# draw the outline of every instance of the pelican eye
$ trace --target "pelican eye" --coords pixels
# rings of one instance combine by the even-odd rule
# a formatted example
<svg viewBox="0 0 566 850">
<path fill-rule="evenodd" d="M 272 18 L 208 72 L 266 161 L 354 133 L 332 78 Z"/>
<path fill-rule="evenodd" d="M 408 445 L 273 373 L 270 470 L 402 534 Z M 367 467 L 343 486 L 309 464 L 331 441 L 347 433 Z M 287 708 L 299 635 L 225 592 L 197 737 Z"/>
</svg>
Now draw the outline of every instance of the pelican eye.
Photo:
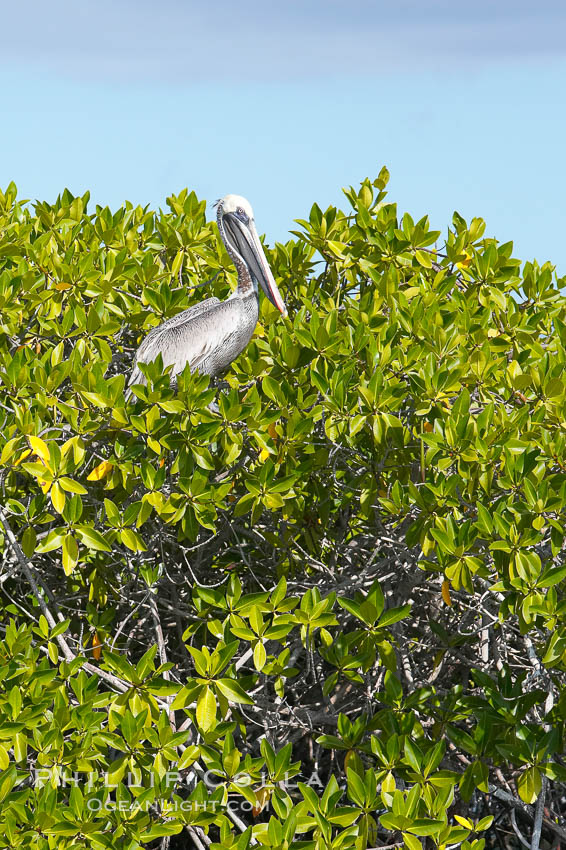
<svg viewBox="0 0 566 850">
<path fill-rule="evenodd" d="M 244 223 L 248 223 L 249 219 L 247 215 L 244 210 L 240 207 L 239 206 L 236 210 L 236 214 Z"/>
</svg>

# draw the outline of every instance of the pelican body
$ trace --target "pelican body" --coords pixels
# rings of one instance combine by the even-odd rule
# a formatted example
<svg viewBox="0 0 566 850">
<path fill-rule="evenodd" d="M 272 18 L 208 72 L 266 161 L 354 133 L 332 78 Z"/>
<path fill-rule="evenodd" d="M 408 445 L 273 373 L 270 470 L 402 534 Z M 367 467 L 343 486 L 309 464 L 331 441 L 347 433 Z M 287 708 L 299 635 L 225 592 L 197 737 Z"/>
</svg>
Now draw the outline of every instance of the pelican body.
<svg viewBox="0 0 566 850">
<path fill-rule="evenodd" d="M 146 383 L 138 364 L 152 362 L 161 353 L 164 367 L 171 366 L 171 379 L 189 364 L 191 372 L 197 370 L 202 374 L 218 375 L 225 371 L 230 364 L 248 345 L 258 321 L 259 309 L 259 285 L 271 302 L 284 315 L 288 314 L 266 258 L 256 229 L 252 207 L 246 199 L 230 193 L 217 203 L 217 221 L 220 235 L 237 270 L 238 282 L 236 289 L 224 302 L 213 296 L 170 318 L 149 332 L 138 349 L 128 386 Z"/>
</svg>

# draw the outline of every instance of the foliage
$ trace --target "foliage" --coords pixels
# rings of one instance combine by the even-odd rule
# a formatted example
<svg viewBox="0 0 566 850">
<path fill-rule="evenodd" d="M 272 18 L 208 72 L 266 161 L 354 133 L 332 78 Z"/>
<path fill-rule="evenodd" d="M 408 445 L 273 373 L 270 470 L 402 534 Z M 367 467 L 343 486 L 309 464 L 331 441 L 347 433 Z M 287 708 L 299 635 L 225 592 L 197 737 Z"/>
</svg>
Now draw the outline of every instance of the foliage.
<svg viewBox="0 0 566 850">
<path fill-rule="evenodd" d="M 549 846 L 566 832 L 559 802 L 565 793 L 564 722 L 566 702 L 565 417 L 566 303 L 550 264 L 518 263 L 507 245 L 485 237 L 481 218 L 466 223 L 456 212 L 444 242 L 425 217 L 417 223 L 386 200 L 386 169 L 375 179 L 345 192 L 352 212 L 314 207 L 292 240 L 267 252 L 290 312 L 287 321 L 263 298 L 257 334 L 221 382 L 185 371 L 174 390 L 160 362 L 145 366 L 148 382 L 126 403 L 123 392 L 135 350 L 146 330 L 204 297 L 201 281 L 222 298 L 235 286 L 235 273 L 214 224 L 206 223 L 205 204 L 184 189 L 159 213 L 127 203 L 114 214 L 66 191 L 54 204 L 20 202 L 12 184 L 0 196 L 0 447 L 3 606 L 0 657 L 0 845 L 18 848 L 95 848 L 182 847 L 365 850 L 378 844 L 480 850 L 509 826 L 527 836 L 538 827 Z"/>
</svg>

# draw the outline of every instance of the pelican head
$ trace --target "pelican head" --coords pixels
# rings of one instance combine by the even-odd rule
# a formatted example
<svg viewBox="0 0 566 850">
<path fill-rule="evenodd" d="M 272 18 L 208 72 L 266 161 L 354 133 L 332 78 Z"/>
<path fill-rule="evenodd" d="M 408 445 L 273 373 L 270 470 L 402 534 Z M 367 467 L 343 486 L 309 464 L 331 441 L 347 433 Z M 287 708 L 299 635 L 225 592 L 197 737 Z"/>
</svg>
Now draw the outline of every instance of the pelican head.
<svg viewBox="0 0 566 850">
<path fill-rule="evenodd" d="M 217 219 L 220 232 L 228 250 L 237 265 L 239 260 L 245 265 L 253 279 L 261 286 L 267 297 L 276 308 L 286 317 L 287 311 L 284 303 L 266 259 L 255 225 L 253 210 L 250 203 L 244 197 L 233 194 L 229 194 L 217 202 Z"/>
</svg>

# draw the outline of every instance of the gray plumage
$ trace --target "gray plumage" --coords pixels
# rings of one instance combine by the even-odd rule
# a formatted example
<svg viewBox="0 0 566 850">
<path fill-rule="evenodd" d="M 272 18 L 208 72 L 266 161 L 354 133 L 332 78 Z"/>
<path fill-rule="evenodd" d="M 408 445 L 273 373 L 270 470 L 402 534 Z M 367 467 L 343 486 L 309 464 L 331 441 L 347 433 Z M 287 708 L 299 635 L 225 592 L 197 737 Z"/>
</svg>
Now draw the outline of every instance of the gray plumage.
<svg viewBox="0 0 566 850">
<path fill-rule="evenodd" d="M 129 384 L 146 383 L 138 364 L 153 362 L 161 352 L 164 367 L 172 365 L 171 378 L 182 372 L 188 362 L 192 371 L 197 370 L 204 374 L 217 375 L 223 372 L 245 348 L 251 339 L 257 322 L 259 310 L 257 293 L 253 291 L 241 298 L 237 291 L 224 302 L 214 296 L 182 312 L 151 331 L 143 341 L 138 351 Z"/>
<path fill-rule="evenodd" d="M 209 298 L 169 319 L 150 331 L 138 349 L 128 385 L 127 398 L 131 395 L 131 385 L 146 383 L 138 364 L 152 362 L 161 354 L 164 367 L 171 366 L 172 379 L 189 364 L 191 371 L 197 370 L 203 374 L 218 375 L 225 371 L 233 360 L 245 349 L 252 336 L 258 320 L 259 310 L 258 284 L 262 286 L 269 300 L 286 316 L 286 309 L 266 260 L 256 229 L 250 203 L 240 196 L 228 195 L 218 202 L 217 220 L 221 237 L 238 271 L 238 287 L 224 302 L 215 297 Z"/>
</svg>

